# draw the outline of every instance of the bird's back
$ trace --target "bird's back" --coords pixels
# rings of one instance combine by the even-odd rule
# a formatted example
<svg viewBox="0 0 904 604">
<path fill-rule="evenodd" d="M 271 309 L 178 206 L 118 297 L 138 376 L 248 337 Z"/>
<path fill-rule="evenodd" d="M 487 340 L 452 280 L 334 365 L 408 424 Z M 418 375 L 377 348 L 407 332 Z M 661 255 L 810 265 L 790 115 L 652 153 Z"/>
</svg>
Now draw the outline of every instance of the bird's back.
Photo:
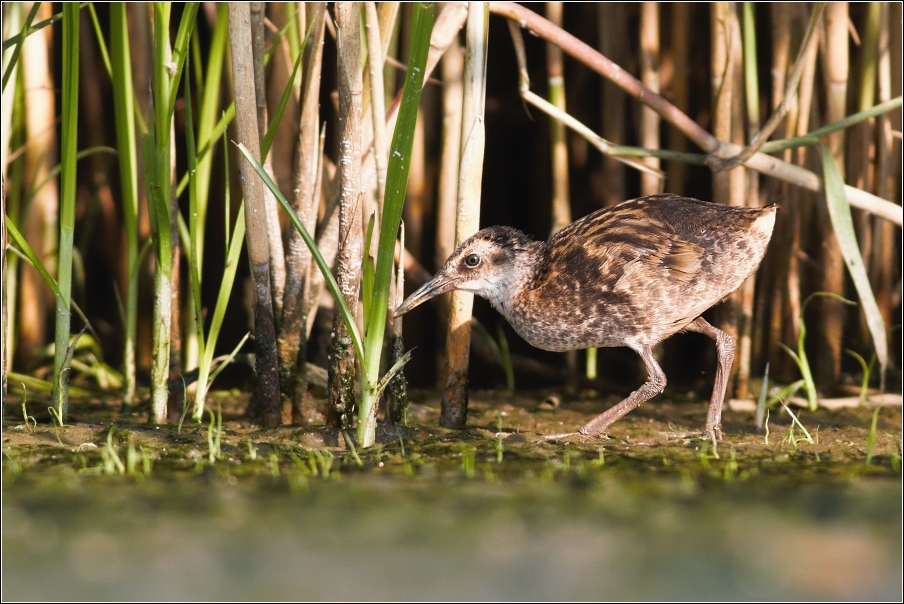
<svg viewBox="0 0 904 604">
<path fill-rule="evenodd" d="M 681 330 L 691 321 L 740 287 L 744 280 L 755 271 L 765 253 L 773 228 L 776 208 L 736 208 L 673 195 L 658 195 L 635 199 L 589 214 L 559 231 L 546 242 L 546 256 L 520 295 L 518 308 L 513 308 L 509 319 L 517 331 L 536 347 L 553 350 L 655 343 Z"/>
</svg>

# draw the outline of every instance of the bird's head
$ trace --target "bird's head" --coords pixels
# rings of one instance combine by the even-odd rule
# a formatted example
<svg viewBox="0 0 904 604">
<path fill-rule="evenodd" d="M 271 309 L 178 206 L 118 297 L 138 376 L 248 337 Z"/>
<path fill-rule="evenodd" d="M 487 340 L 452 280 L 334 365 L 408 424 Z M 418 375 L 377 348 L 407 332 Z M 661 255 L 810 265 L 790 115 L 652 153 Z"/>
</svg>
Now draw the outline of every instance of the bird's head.
<svg viewBox="0 0 904 604">
<path fill-rule="evenodd" d="M 395 317 L 403 315 L 423 302 L 448 291 L 457 290 L 471 292 L 487 299 L 498 309 L 502 309 L 520 283 L 528 278 L 540 252 L 539 248 L 542 244 L 534 241 L 526 234 L 510 227 L 494 226 L 482 230 L 471 237 L 455 250 L 434 277 L 402 302 L 395 311 Z"/>
</svg>

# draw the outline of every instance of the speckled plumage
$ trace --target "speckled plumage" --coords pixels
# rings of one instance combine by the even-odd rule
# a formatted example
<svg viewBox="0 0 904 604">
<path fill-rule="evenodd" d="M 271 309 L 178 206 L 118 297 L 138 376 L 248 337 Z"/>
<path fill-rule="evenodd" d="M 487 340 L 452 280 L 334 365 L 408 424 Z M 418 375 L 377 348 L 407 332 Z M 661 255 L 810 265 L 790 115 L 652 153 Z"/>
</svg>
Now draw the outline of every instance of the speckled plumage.
<svg viewBox="0 0 904 604">
<path fill-rule="evenodd" d="M 403 314 L 429 298 L 454 289 L 469 291 L 488 299 L 526 341 L 541 349 L 560 351 L 592 347 L 627 346 L 641 354 L 648 372 L 648 381 L 626 399 L 580 429 L 582 434 L 600 434 L 618 418 L 664 389 L 665 376 L 652 357 L 652 346 L 681 330 L 702 332 L 716 341 L 719 356 L 719 368 L 705 432 L 718 436 L 726 380 L 734 354 L 734 339 L 708 324 L 699 315 L 739 288 L 745 279 L 755 271 L 766 251 L 775 221 L 775 206 L 764 208 L 735 208 L 673 195 L 657 195 L 635 199 L 589 214 L 556 233 L 546 242 L 535 241 L 514 228 L 495 226 L 480 231 L 457 248 L 434 278 L 402 303 L 395 314 Z"/>
</svg>

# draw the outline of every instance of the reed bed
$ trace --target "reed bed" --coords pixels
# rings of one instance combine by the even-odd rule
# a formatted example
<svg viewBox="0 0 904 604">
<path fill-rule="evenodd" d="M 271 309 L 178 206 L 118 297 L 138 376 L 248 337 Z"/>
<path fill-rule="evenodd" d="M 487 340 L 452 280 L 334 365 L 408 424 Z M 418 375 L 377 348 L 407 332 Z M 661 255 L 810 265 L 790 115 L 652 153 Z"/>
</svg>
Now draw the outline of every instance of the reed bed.
<svg viewBox="0 0 904 604">
<path fill-rule="evenodd" d="M 223 369 L 242 352 L 254 352 L 255 393 L 247 417 L 266 426 L 325 422 L 342 430 L 358 426 L 358 442 L 368 447 L 378 420 L 405 422 L 405 385 L 442 388 L 444 426 L 465 425 L 468 386 L 604 388 L 640 377 L 618 351 L 598 351 L 581 360 L 535 351 L 519 340 L 486 305 L 459 293 L 406 320 L 404 343 L 416 353 L 404 355 L 401 323 L 390 315 L 405 285 L 420 286 L 459 242 L 484 225 L 511 224 L 543 238 L 575 218 L 630 197 L 666 191 L 733 205 L 780 205 L 774 240 L 759 272 L 713 315 L 740 343 L 732 382 L 733 396 L 752 397 L 768 362 L 773 384 L 805 383 L 811 403 L 852 387 L 901 388 L 902 7 L 900 3 L 561 4 L 529 8 L 505 2 L 418 4 L 385 3 L 65 4 L 58 15 L 48 3 L 4 3 L 2 84 L 3 254 L 3 383 L 23 375 L 47 387 L 57 423 L 66 422 L 69 383 L 81 391 L 119 389 L 126 409 L 150 399 L 150 422 L 203 421 L 209 389 L 247 383 L 248 374 Z M 695 388 L 713 353 L 694 337 L 669 341 L 659 355 L 677 387 Z M 331 387 L 326 414 L 309 393 L 309 363 L 328 365 Z M 383 388 L 392 395 L 391 411 L 379 411 Z M 181 375 L 197 376 L 198 383 L 182 391 Z M 472 330 L 471 312 L 488 328 Z"/>
</svg>

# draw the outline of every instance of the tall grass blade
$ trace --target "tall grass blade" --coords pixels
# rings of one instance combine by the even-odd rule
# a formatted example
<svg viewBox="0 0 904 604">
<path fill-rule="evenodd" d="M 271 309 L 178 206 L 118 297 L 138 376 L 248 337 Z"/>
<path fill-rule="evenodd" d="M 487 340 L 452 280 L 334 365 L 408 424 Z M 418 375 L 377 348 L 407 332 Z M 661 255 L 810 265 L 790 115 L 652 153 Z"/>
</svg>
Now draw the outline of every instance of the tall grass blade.
<svg viewBox="0 0 904 604">
<path fill-rule="evenodd" d="M 57 282 L 50 274 L 40 259 L 25 239 L 12 220 L 7 216 L 6 221 L 7 232 L 17 247 L 39 273 L 56 298 L 60 298 L 61 294 Z"/>
<path fill-rule="evenodd" d="M 171 78 L 171 82 L 168 88 L 169 92 L 165 115 L 171 116 L 175 109 L 178 87 L 188 54 L 190 38 L 195 26 L 197 12 L 200 4 L 199 2 L 188 2 L 185 6 L 172 50 L 172 56 L 169 63 L 164 66 L 168 71 Z"/>
<path fill-rule="evenodd" d="M 809 443 L 814 445 L 814 440 L 795 414 L 791 410 L 783 401 L 782 406 L 787 413 L 791 416 L 792 420 L 792 425 L 791 429 L 789 433 L 793 439 L 793 426 L 797 425 L 804 434 L 804 439 Z"/>
<path fill-rule="evenodd" d="M 199 354 L 203 356 L 205 349 L 200 287 L 202 278 L 200 264 L 200 257 L 202 253 L 201 235 L 205 229 L 199 214 L 199 210 L 196 145 L 193 118 L 191 88 L 191 79 L 187 78 L 185 82 L 185 127 L 189 182 L 188 186 L 189 194 L 189 243 L 188 249 L 189 259 L 189 278 Z"/>
<path fill-rule="evenodd" d="M 807 306 L 816 297 L 828 297 L 848 305 L 856 305 L 856 303 L 831 292 L 814 292 L 807 297 L 801 305 L 798 320 L 799 326 L 796 352 L 791 349 L 783 343 L 779 343 L 780 347 L 792 357 L 801 372 L 802 382 L 808 397 L 808 407 L 810 411 L 815 411 L 817 407 L 817 390 L 806 350 L 805 343 L 807 332 L 807 328 L 804 318 Z"/>
<path fill-rule="evenodd" d="M 198 384 L 195 394 L 195 405 L 193 411 L 194 420 L 200 422 L 203 417 L 206 393 L 213 379 L 225 365 L 223 364 L 208 378 L 220 332 L 222 327 L 238 267 L 245 236 L 245 224 L 244 203 L 239 209 L 233 233 L 229 245 L 225 267 L 220 286 L 202 356 L 199 363 L 199 377 Z"/>
<path fill-rule="evenodd" d="M 877 406 L 873 413 L 871 423 L 870 429 L 867 440 L 867 447 L 866 464 L 870 465 L 872 461 L 876 440 L 878 416 L 882 406 Z"/>
<path fill-rule="evenodd" d="M 851 115 L 801 136 L 773 141 L 764 144 L 760 150 L 764 153 L 774 153 L 784 150 L 819 143 L 821 138 L 838 131 L 855 125 L 902 107 L 904 103 L 904 97 L 900 96 Z"/>
<path fill-rule="evenodd" d="M 111 45 L 113 49 L 111 60 L 111 74 L 119 168 L 121 203 L 123 215 L 123 227 L 126 238 L 126 253 L 129 279 L 125 285 L 126 292 L 123 317 L 124 333 L 123 374 L 124 378 L 123 407 L 127 409 L 133 404 L 135 395 L 135 342 L 137 325 L 139 244 L 138 235 L 138 170 L 137 163 L 138 145 L 135 127 L 135 99 L 132 80 L 130 42 L 125 4 L 118 1 L 110 7 Z"/>
<path fill-rule="evenodd" d="M 370 256 L 371 242 L 375 225 L 375 216 L 373 213 L 369 220 L 364 242 L 363 250 L 362 283 L 362 296 L 361 300 L 363 307 L 363 314 L 366 326 L 371 310 L 371 303 L 373 296 L 374 278 L 375 268 L 373 256 Z"/>
<path fill-rule="evenodd" d="M 398 119 L 391 144 L 378 247 L 378 254 L 374 279 L 374 295 L 365 331 L 367 335 L 362 363 L 366 364 L 365 377 L 371 383 L 362 385 L 362 400 L 359 406 L 359 422 L 357 430 L 357 440 L 365 448 L 373 444 L 376 424 L 375 399 L 369 399 L 365 392 L 374 388 L 374 382 L 379 371 L 392 274 L 395 248 L 400 226 L 411 161 L 415 130 L 433 24 L 434 6 L 428 3 L 414 3 L 413 9 L 409 59 Z"/>
<path fill-rule="evenodd" d="M 342 294 L 329 266 L 317 247 L 316 243 L 278 187 L 272 180 L 260 163 L 256 162 L 246 147 L 240 143 L 238 149 L 274 195 L 282 207 L 310 250 L 317 265 L 323 275 L 326 284 L 336 303 L 347 325 L 359 358 L 363 358 L 364 347 L 355 320 L 354 315 L 345 303 Z"/>
<path fill-rule="evenodd" d="M 247 332 L 245 335 L 233 349 L 217 366 L 217 368 L 209 376 L 207 383 L 208 390 L 210 386 L 216 378 L 234 359 L 240 350 L 251 336 L 251 332 Z"/>
<path fill-rule="evenodd" d="M 37 23 L 30 27 L 21 31 L 17 34 L 3 41 L 2 46 L 2 50 L 5 51 L 21 43 L 21 41 L 28 36 L 38 31 L 59 21 L 62 17 L 62 12 L 53 15 L 49 18 Z M 39 5 L 42 3 L 34 3 Z"/>
<path fill-rule="evenodd" d="M 851 349 L 847 349 L 844 351 L 857 360 L 861 367 L 862 371 L 862 378 L 859 399 L 859 404 L 862 405 L 867 401 L 871 370 L 876 359 L 875 355 L 872 356 L 869 363 L 859 354 Z"/>
<path fill-rule="evenodd" d="M 294 84 L 300 67 L 302 63 L 303 55 L 307 42 L 313 30 L 314 22 L 312 21 L 302 42 L 298 52 L 296 61 L 281 98 L 267 131 L 261 143 L 261 156 L 262 162 L 265 162 L 271 146 L 274 139 L 286 107 L 294 89 Z"/>
<path fill-rule="evenodd" d="M 70 357 L 66 358 L 69 347 L 73 254 L 75 219 L 77 162 L 79 59 L 79 5 L 74 3 L 66 3 L 63 7 L 62 126 L 61 163 L 60 233 L 57 268 L 57 281 L 60 295 L 56 297 L 56 345 L 54 361 L 54 386 L 53 403 L 61 420 L 65 421 L 68 410 L 68 374 Z"/>
<path fill-rule="evenodd" d="M 3 73 L 2 80 L 2 89 L 5 93 L 7 85 L 14 70 L 17 64 L 25 37 L 38 30 L 32 29 L 31 25 L 38 12 L 41 2 L 34 2 L 25 20 L 22 29 L 19 34 L 4 41 L 3 50 L 5 52 L 9 45 L 13 45 L 13 51 Z"/>
<path fill-rule="evenodd" d="M 168 394 L 169 361 L 171 336 L 173 247 L 171 228 L 172 176 L 171 150 L 172 124 L 176 96 L 198 7 L 198 3 L 189 3 L 185 6 L 174 46 L 170 48 L 169 35 L 171 4 L 160 2 L 154 4 L 154 69 L 153 92 L 149 110 L 149 131 L 143 140 L 143 154 L 150 221 L 157 264 L 154 279 L 154 323 L 151 380 L 151 422 L 165 423 Z"/>
<path fill-rule="evenodd" d="M 857 241 L 852 217 L 845 190 L 844 182 L 837 165 L 828 147 L 821 143 L 820 148 L 823 167 L 826 200 L 832 225 L 839 243 L 844 261 L 858 294 L 875 349 L 880 366 L 880 382 L 884 387 L 884 378 L 888 362 L 888 348 L 885 324 L 870 284 Z"/>
<path fill-rule="evenodd" d="M 757 429 L 762 429 L 766 411 L 766 404 L 769 382 L 769 363 L 767 362 L 762 383 L 757 401 L 755 415 Z"/>
<path fill-rule="evenodd" d="M 97 37 L 99 49 L 101 53 L 102 60 L 108 74 L 112 74 L 112 66 L 110 56 L 106 45 L 103 40 L 102 29 L 97 14 L 94 3 L 90 1 L 87 5 L 94 29 Z"/>
<path fill-rule="evenodd" d="M 58 164 L 47 172 L 46 176 L 31 189 L 27 198 L 28 202 L 45 186 L 46 186 L 60 175 L 62 168 L 62 164 Z M 76 161 L 80 161 L 83 159 L 95 154 L 102 153 L 113 155 L 117 155 L 117 149 L 105 146 L 87 147 L 76 154 Z"/>
<path fill-rule="evenodd" d="M 412 350 L 409 350 L 396 361 L 393 365 L 382 377 L 377 385 L 374 389 L 374 397 L 376 401 L 380 396 L 387 386 L 392 380 L 403 368 L 411 358 Z"/>
</svg>

